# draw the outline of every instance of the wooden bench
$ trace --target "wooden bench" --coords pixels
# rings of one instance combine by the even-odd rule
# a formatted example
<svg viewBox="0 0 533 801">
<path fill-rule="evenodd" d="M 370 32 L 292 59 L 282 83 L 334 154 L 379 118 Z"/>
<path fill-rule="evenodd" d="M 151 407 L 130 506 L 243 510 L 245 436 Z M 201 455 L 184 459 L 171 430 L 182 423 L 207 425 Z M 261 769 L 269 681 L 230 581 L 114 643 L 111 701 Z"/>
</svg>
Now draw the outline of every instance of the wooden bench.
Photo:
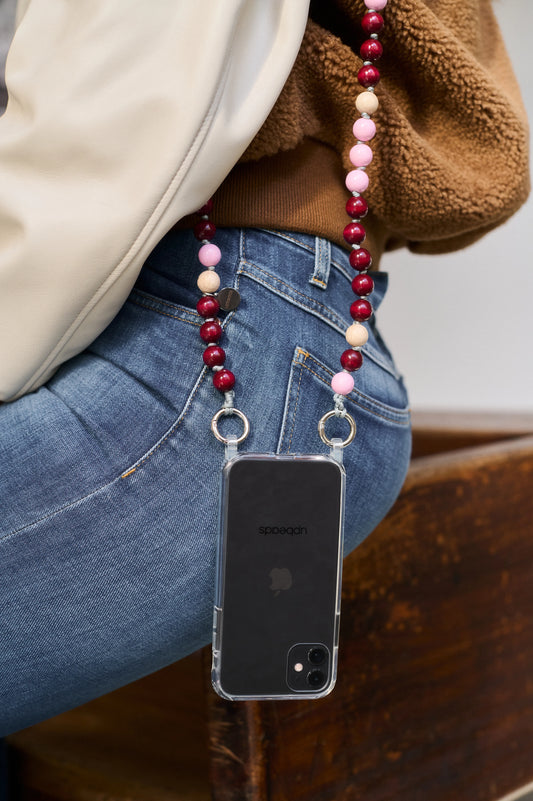
<svg viewBox="0 0 533 801">
<path fill-rule="evenodd" d="M 533 416 L 516 417 L 416 415 L 414 457 L 404 489 L 394 508 L 372 536 L 345 560 L 339 674 L 335 692 L 319 701 L 225 703 L 209 687 L 210 654 L 208 649 L 99 699 L 7 738 L 12 801 L 268 801 L 489 801 L 533 798 L 533 435 Z"/>
</svg>

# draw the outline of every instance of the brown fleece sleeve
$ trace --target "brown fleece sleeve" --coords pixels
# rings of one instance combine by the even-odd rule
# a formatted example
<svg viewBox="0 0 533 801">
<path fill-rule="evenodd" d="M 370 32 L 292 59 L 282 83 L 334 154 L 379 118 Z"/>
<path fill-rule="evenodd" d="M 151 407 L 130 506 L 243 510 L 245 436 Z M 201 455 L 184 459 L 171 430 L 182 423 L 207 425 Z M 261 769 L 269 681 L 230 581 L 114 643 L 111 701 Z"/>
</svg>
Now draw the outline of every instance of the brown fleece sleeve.
<svg viewBox="0 0 533 801">
<path fill-rule="evenodd" d="M 384 12 L 386 27 L 380 36 L 385 54 L 378 64 L 383 78 L 376 89 L 381 105 L 374 118 L 379 129 L 373 143 L 374 160 L 368 171 L 372 182 L 366 194 L 377 221 L 387 232 L 387 248 L 404 245 L 417 252 L 440 253 L 464 247 L 509 218 L 525 200 L 529 192 L 528 126 L 520 94 L 489 0 L 390 0 Z M 311 3 L 311 16 L 298 59 L 277 104 L 242 160 L 247 161 L 293 149 L 307 137 L 323 142 L 336 150 L 346 170 L 351 168 L 347 155 L 354 141 L 350 130 L 356 115 L 354 100 L 360 89 L 356 76 L 361 64 L 359 47 L 363 39 L 359 21 L 366 10 L 361 0 L 317 0 Z"/>
</svg>

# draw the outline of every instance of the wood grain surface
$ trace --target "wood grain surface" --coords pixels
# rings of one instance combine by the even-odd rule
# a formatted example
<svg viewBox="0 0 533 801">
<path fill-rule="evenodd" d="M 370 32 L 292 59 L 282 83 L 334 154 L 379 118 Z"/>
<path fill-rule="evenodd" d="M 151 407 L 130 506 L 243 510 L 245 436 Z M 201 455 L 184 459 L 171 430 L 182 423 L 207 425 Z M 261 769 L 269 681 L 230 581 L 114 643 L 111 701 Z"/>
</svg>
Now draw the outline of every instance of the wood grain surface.
<svg viewBox="0 0 533 801">
<path fill-rule="evenodd" d="M 412 413 L 413 435 L 413 457 L 417 457 L 477 446 L 493 442 L 533 435 L 533 413 L 505 413 L 462 411 L 427 411 L 414 409 Z"/>
</svg>

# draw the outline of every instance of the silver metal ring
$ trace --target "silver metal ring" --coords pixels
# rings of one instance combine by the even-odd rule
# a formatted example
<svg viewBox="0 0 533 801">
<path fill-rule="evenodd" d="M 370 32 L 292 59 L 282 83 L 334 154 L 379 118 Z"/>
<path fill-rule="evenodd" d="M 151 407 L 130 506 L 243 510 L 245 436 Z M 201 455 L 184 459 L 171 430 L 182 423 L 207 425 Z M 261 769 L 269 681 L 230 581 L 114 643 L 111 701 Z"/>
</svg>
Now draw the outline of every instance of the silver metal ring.
<svg viewBox="0 0 533 801">
<path fill-rule="evenodd" d="M 221 417 L 235 415 L 240 418 L 243 423 L 244 429 L 240 437 L 236 438 L 235 444 L 238 445 L 245 441 L 249 434 L 250 430 L 250 424 L 245 414 L 236 408 L 227 409 L 229 408 L 222 407 L 213 417 L 211 423 L 211 429 L 217 440 L 225 444 L 228 444 L 230 440 L 220 434 L 218 427 L 218 423 Z"/>
<path fill-rule="evenodd" d="M 338 417 L 334 409 L 324 414 L 320 420 L 318 426 L 318 432 L 321 439 L 328 447 L 333 447 L 334 443 L 325 435 L 325 425 L 328 420 L 333 417 Z M 344 448 L 352 442 L 356 435 L 356 423 L 352 416 L 347 412 L 342 419 L 347 420 L 350 426 L 350 431 L 348 437 L 340 443 L 340 447 Z"/>
</svg>

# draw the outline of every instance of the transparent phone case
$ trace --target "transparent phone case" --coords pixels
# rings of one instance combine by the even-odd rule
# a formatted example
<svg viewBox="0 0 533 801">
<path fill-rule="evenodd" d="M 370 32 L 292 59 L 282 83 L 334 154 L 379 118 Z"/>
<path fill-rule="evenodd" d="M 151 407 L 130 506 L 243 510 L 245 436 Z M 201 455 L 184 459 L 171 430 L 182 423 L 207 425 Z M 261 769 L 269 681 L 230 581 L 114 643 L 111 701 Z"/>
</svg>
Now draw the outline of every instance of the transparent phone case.
<svg viewBox="0 0 533 801">
<path fill-rule="evenodd" d="M 220 531 L 218 549 L 213 631 L 212 683 L 218 694 L 229 700 L 321 698 L 331 692 L 336 681 L 340 614 L 345 484 L 345 471 L 337 459 L 327 455 L 245 454 L 230 459 L 223 468 L 220 502 Z"/>
</svg>

